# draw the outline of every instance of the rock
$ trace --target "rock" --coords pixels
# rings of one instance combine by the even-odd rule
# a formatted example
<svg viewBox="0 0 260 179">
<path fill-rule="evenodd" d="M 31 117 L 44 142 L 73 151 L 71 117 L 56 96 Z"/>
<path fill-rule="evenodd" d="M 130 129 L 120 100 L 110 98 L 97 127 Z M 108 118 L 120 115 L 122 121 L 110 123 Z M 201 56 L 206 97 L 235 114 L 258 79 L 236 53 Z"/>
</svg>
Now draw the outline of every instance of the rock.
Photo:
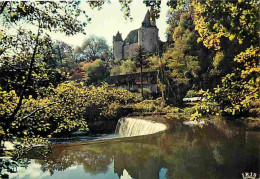
<svg viewBox="0 0 260 179">
<path fill-rule="evenodd" d="M 205 121 L 184 121 L 183 124 L 186 125 L 191 126 L 202 125 L 206 125 L 209 123 Z"/>
<path fill-rule="evenodd" d="M 204 99 L 201 97 L 194 97 L 190 98 L 183 98 L 183 101 L 186 102 L 192 102 L 201 101 Z"/>
</svg>

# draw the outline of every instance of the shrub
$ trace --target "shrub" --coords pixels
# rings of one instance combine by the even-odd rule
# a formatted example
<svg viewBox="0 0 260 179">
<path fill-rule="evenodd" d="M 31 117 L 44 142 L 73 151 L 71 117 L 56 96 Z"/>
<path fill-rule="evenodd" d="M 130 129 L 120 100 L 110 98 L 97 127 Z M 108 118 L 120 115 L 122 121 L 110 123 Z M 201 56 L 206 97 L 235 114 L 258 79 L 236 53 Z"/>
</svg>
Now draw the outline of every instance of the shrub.
<svg viewBox="0 0 260 179">
<path fill-rule="evenodd" d="M 199 116 L 206 115 L 228 115 L 233 116 L 252 115 L 249 113 L 256 113 L 252 110 L 256 105 L 255 101 L 259 101 L 260 92 L 259 91 L 260 83 L 259 52 L 259 47 L 249 47 L 246 51 L 241 53 L 235 57 L 234 61 L 238 62 L 240 66 L 231 73 L 226 75 L 222 80 L 221 86 L 217 86 L 213 92 L 205 91 L 199 91 L 206 99 L 200 103 L 196 107 L 196 112 L 192 115 L 191 120 L 197 120 Z"/>
<path fill-rule="evenodd" d="M 108 89 L 107 84 L 104 84 L 100 87 L 95 87 L 93 86 L 89 87 L 83 86 L 83 83 L 69 82 L 60 83 L 56 88 L 52 87 L 49 87 L 48 92 L 41 98 L 37 98 L 35 99 L 30 96 L 28 98 L 24 99 L 20 110 L 13 120 L 9 117 L 14 109 L 15 109 L 18 98 L 15 91 L 5 92 L 7 91 L 0 90 L 0 133 L 6 136 L 23 137 L 41 137 L 51 136 L 58 133 L 80 129 L 83 130 L 87 130 L 87 121 L 91 118 L 97 119 L 102 118 L 112 118 L 118 111 L 118 109 L 130 103 L 136 102 L 136 95 L 126 90 Z M 93 111 L 94 116 L 83 115 L 88 111 Z M 5 125 L 9 122 L 10 126 Z M 94 112 L 98 110 L 98 114 Z"/>
<path fill-rule="evenodd" d="M 189 90 L 186 95 L 185 97 L 188 98 L 195 97 L 199 95 L 197 94 L 198 92 L 194 90 Z"/>
<path fill-rule="evenodd" d="M 164 104 L 163 100 L 161 99 L 163 98 L 158 98 L 155 100 L 145 100 L 139 103 L 133 104 L 133 106 L 131 107 L 133 107 L 135 111 L 140 112 L 163 112 Z"/>
<path fill-rule="evenodd" d="M 145 100 L 141 102 L 132 105 L 132 106 L 136 112 L 149 112 L 160 113 L 173 114 L 181 112 L 179 108 L 165 105 L 164 100 L 162 98 L 158 98 L 155 100 Z"/>
</svg>

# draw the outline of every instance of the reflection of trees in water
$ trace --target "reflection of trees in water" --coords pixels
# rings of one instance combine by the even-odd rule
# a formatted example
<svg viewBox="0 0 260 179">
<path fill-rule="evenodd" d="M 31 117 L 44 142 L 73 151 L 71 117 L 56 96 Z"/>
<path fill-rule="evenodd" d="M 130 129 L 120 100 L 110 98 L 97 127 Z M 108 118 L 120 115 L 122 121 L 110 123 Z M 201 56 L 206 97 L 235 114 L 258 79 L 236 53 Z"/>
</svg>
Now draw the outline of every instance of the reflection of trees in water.
<svg viewBox="0 0 260 179">
<path fill-rule="evenodd" d="M 240 174 L 244 171 L 253 171 L 257 172 L 259 165 L 259 160 L 257 157 L 257 149 L 249 152 L 247 148 L 248 145 L 245 140 L 245 131 L 237 131 L 233 132 L 232 136 L 227 136 L 226 132 L 215 127 L 215 126 L 210 125 L 202 128 L 195 127 L 191 130 L 186 130 L 182 132 L 178 132 L 173 135 L 169 135 L 161 138 L 161 144 L 162 151 L 171 151 L 164 155 L 165 157 L 166 167 L 168 170 L 167 174 L 169 178 L 225 178 L 240 177 Z M 248 158 L 248 153 L 255 156 L 255 158 Z M 257 146 L 257 141 L 249 148 L 252 149 L 252 146 Z M 174 145 L 169 145 L 169 141 L 173 141 Z M 254 164 L 258 161 L 258 165 Z M 168 146 L 164 145 L 168 144 Z"/>
<path fill-rule="evenodd" d="M 59 145 L 54 146 L 51 153 L 46 156 L 45 160 L 38 161 L 42 166 L 43 171 L 47 170 L 52 172 L 64 170 L 70 167 L 82 164 L 85 171 L 92 174 L 104 173 L 108 170 L 108 166 L 114 161 L 114 171 L 119 177 L 122 176 L 124 168 L 133 178 L 140 179 L 148 179 L 158 178 L 160 169 L 163 167 L 167 169 L 167 178 L 230 178 L 239 177 L 242 172 L 249 171 L 257 171 L 259 167 L 258 150 L 258 145 L 259 139 L 255 140 L 249 140 L 253 135 L 241 130 L 237 132 L 239 128 L 230 128 L 226 130 L 220 130 L 219 127 L 210 125 L 205 127 L 193 127 L 195 128 L 184 127 L 170 131 L 162 135 L 156 136 L 149 136 L 142 138 L 134 138 L 130 141 L 121 141 L 117 142 L 109 141 L 103 143 L 99 143 L 86 145 L 69 146 Z M 224 124 L 225 127 L 229 127 L 229 125 Z M 232 133 L 226 131 L 231 131 L 236 130 Z"/>
<path fill-rule="evenodd" d="M 30 154 L 30 149 L 27 145 L 27 147 L 20 145 L 14 145 L 12 150 L 6 150 L 6 148 L 4 146 L 5 141 L 0 140 L 1 147 L 0 150 L 0 178 L 7 179 L 9 178 L 9 174 L 18 172 L 17 169 L 23 167 L 21 168 L 26 168 L 30 165 L 31 161 L 30 160 L 34 153 L 35 152 L 31 153 L 30 157 L 25 156 L 28 155 L 28 150 Z M 46 149 L 46 147 L 41 147 L 37 148 L 36 146 L 38 152 L 37 153 L 41 154 L 41 155 L 45 153 Z"/>
<path fill-rule="evenodd" d="M 157 179 L 158 177 L 159 172 L 160 168 L 160 162 L 158 159 L 158 151 L 159 151 L 156 139 L 154 139 L 150 141 L 128 142 L 124 142 L 114 145 L 113 148 L 117 148 L 119 149 L 115 151 L 114 156 L 114 170 L 116 174 L 120 177 L 123 173 L 123 170 L 126 169 L 130 175 L 134 178 L 142 178 Z"/>
<path fill-rule="evenodd" d="M 108 169 L 109 164 L 114 160 L 115 171 L 120 177 L 125 169 L 129 172 L 131 176 L 137 176 L 137 178 L 143 173 L 148 173 L 145 175 L 151 175 L 151 168 L 154 168 L 154 172 L 152 176 L 157 176 L 159 171 L 159 164 L 155 167 L 152 165 L 158 160 L 150 157 L 158 155 L 158 147 L 152 143 L 155 141 L 148 142 L 140 141 L 128 142 L 108 143 L 92 145 L 82 145 L 69 147 L 65 147 L 62 145 L 57 145 L 53 148 L 51 153 L 46 156 L 45 160 L 39 160 L 36 162 L 42 165 L 41 169 L 44 171 L 49 171 L 53 174 L 55 170 L 60 171 L 64 170 L 70 167 L 78 165 L 82 165 L 85 171 L 92 174 L 105 173 Z M 147 172 L 141 172 L 144 168 Z M 140 172 L 136 171 L 139 167 Z M 155 178 L 153 177 L 149 177 L 150 179 Z"/>
<path fill-rule="evenodd" d="M 52 174 L 53 174 L 55 170 L 60 171 L 66 170 L 68 168 L 73 166 L 82 165 L 85 171 L 92 174 L 97 174 L 103 172 L 105 173 L 107 171 L 108 167 L 112 160 L 111 157 L 101 153 L 99 151 L 89 150 L 82 150 L 81 151 L 82 147 L 68 147 L 68 148 L 57 145 L 57 146 L 53 148 L 50 154 L 46 156 L 47 157 L 43 160 L 39 160 L 36 162 L 42 165 L 41 169 L 44 171 L 48 171 Z"/>
<path fill-rule="evenodd" d="M 24 158 L 22 159 L 17 160 L 13 160 L 9 158 L 0 158 L 0 178 L 7 179 L 9 178 L 9 174 L 12 173 L 17 173 L 17 169 L 18 167 L 22 167 L 27 168 L 30 163 L 29 159 Z"/>
<path fill-rule="evenodd" d="M 111 156 L 104 155 L 99 153 L 91 153 L 91 152 L 87 154 L 89 155 L 84 155 L 84 159 L 83 157 L 80 161 L 79 159 L 79 163 L 83 163 L 82 164 L 85 171 L 92 174 L 105 173 L 108 169 L 109 164 L 112 162 Z"/>
</svg>

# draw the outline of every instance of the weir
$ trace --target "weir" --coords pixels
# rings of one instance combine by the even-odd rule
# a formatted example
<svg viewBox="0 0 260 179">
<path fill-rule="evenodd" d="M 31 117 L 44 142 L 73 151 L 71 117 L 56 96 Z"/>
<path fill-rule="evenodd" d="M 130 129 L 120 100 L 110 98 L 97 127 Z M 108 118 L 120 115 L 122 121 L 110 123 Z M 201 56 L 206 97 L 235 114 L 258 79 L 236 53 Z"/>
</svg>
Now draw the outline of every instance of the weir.
<svg viewBox="0 0 260 179">
<path fill-rule="evenodd" d="M 145 135 L 151 134 L 162 131 L 167 129 L 167 127 L 165 124 L 147 120 L 135 118 L 125 117 L 127 118 L 122 118 L 118 121 L 115 132 L 117 135 L 118 133 L 120 137 L 127 137 Z"/>
</svg>

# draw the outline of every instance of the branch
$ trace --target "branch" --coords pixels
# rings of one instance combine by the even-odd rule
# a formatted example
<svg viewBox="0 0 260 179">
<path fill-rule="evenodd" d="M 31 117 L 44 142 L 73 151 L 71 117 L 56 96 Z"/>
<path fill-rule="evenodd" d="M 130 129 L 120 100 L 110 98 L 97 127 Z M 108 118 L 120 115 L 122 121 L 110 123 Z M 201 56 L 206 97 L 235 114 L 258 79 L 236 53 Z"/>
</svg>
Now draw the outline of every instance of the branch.
<svg viewBox="0 0 260 179">
<path fill-rule="evenodd" d="M 3 3 L 0 10 L 0 16 L 3 12 L 5 7 L 7 6 L 8 2 L 9 1 L 7 1 L 3 2 Z"/>
<path fill-rule="evenodd" d="M 36 53 L 37 51 L 39 38 L 40 30 L 40 23 L 39 21 L 39 26 L 37 35 L 36 39 L 36 43 L 34 48 L 33 53 L 30 64 L 29 69 L 29 70 L 26 81 L 23 87 L 22 92 L 19 98 L 19 101 L 15 109 L 10 117 L 8 122 L 6 122 L 6 126 L 4 127 L 9 128 L 11 124 L 14 119 L 15 116 L 18 112 L 21 107 L 24 96 L 27 88 L 28 88 L 29 82 L 31 78 L 32 73 L 35 60 Z"/>
<path fill-rule="evenodd" d="M 54 102 L 46 105 L 42 107 L 35 110 L 26 116 L 23 117 L 20 121 L 21 121 L 31 116 L 37 112 L 42 110 L 48 107 L 61 102 L 63 101 L 61 99 L 60 101 Z"/>
</svg>

